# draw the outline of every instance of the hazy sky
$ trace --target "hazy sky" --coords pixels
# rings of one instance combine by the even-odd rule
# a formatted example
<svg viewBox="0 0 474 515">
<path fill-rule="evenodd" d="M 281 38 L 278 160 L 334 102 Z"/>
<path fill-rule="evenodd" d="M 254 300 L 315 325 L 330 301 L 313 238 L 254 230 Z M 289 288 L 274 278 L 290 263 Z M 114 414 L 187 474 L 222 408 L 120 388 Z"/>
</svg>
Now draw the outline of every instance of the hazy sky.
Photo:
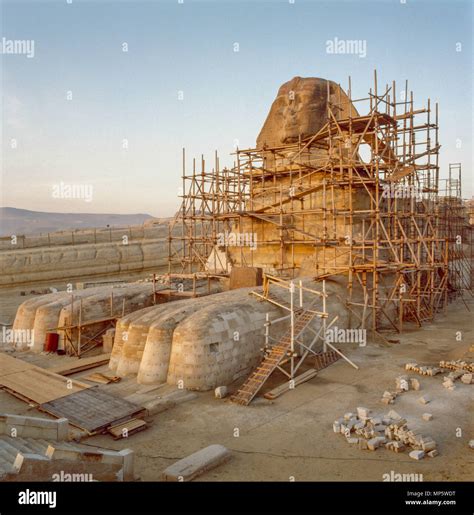
<svg viewBox="0 0 474 515">
<path fill-rule="evenodd" d="M 464 169 L 464 197 L 472 196 L 472 1 L 421 1 L 417 0 L 363 1 L 199 1 L 183 0 L 132 2 L 63 0 L 45 2 L 1 1 L 1 48 L 6 40 L 34 40 L 34 56 L 1 54 L 2 114 L 2 168 L 0 184 L 0 205 L 44 211 L 142 213 L 165 217 L 177 211 L 181 169 L 181 147 L 186 147 L 189 160 L 203 153 L 210 162 L 217 148 L 223 165 L 231 165 L 234 140 L 243 148 L 252 147 L 279 86 L 296 75 L 330 78 L 347 88 L 347 76 L 352 76 L 353 96 L 364 96 L 372 84 L 373 70 L 377 68 L 381 86 L 396 79 L 399 89 L 407 78 L 418 105 L 424 105 L 427 97 L 440 103 L 441 174 L 446 172 L 448 162 L 462 162 Z M 366 40 L 367 56 L 326 54 L 326 41 L 335 39 Z M 71 199 L 53 195 L 62 185 L 93 187 L 93 195 Z M 123 148 L 123 139 L 128 140 L 128 149 Z"/>
</svg>

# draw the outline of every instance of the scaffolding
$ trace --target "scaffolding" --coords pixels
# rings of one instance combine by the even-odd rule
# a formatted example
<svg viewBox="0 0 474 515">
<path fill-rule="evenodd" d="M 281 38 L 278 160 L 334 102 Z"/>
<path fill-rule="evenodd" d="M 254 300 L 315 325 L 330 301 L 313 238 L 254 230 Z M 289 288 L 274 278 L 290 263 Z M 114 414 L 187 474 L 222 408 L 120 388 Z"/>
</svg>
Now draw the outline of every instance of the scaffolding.
<svg viewBox="0 0 474 515">
<path fill-rule="evenodd" d="M 220 170 L 217 153 L 214 168 L 208 172 L 203 158 L 198 172 L 194 160 L 191 174 L 186 172 L 184 149 L 182 205 L 169 229 L 169 271 L 186 273 L 211 271 L 226 275 L 232 266 L 260 266 L 267 272 L 285 278 L 292 278 L 303 272 L 319 280 L 337 276 L 345 278 L 348 290 L 346 304 L 356 325 L 379 333 L 387 329 L 401 332 L 406 320 L 420 325 L 433 318 L 454 297 L 470 290 L 470 261 L 463 245 L 470 236 L 461 195 L 460 165 L 450 165 L 449 179 L 439 180 L 438 104 L 433 109 L 429 98 L 425 107 L 417 107 L 406 82 L 400 93 L 394 81 L 380 92 L 375 71 L 374 84 L 365 98 L 352 99 L 350 78 L 346 96 L 331 102 L 328 81 L 326 121 L 316 134 L 281 147 L 237 150 L 233 168 Z M 258 252 L 247 244 L 249 235 L 258 235 Z"/>
</svg>

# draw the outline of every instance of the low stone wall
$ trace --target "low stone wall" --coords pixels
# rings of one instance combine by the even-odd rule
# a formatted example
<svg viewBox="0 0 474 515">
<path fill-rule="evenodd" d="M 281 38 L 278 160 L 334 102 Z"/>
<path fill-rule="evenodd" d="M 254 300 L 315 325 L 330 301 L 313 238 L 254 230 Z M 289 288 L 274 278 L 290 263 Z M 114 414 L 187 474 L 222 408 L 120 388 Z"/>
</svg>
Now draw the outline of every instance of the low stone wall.
<svg viewBox="0 0 474 515">
<path fill-rule="evenodd" d="M 30 283 L 45 282 L 57 282 L 63 280 L 67 283 L 79 278 L 98 276 L 104 277 L 121 273 L 127 273 L 151 270 L 167 264 L 167 241 L 161 240 L 150 240 L 132 241 L 125 245 L 117 242 L 94 244 L 88 244 L 52 247 L 44 247 L 6 251 L 0 252 L 0 287 L 25 285 Z"/>
<path fill-rule="evenodd" d="M 36 417 L 32 417 L 7 414 L 0 414 L 0 435 L 4 435 L 12 437 L 46 439 L 50 441 L 65 441 L 68 439 L 69 425 L 68 420 L 64 418 L 54 420 Z"/>
</svg>

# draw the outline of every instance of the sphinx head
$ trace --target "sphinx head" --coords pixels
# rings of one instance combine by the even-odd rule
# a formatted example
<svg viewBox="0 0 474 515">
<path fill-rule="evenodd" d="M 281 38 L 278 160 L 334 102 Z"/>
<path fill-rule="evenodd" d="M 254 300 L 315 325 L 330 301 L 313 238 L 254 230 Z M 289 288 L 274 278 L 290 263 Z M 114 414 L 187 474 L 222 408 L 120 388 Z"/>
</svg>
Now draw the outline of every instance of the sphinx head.
<svg viewBox="0 0 474 515">
<path fill-rule="evenodd" d="M 304 138 L 315 134 L 327 121 L 327 110 L 328 102 L 349 102 L 342 88 L 334 82 L 319 78 L 306 78 L 296 77 L 281 86 L 275 99 L 262 129 L 257 139 L 257 148 L 272 147 L 298 142 L 299 137 Z"/>
</svg>

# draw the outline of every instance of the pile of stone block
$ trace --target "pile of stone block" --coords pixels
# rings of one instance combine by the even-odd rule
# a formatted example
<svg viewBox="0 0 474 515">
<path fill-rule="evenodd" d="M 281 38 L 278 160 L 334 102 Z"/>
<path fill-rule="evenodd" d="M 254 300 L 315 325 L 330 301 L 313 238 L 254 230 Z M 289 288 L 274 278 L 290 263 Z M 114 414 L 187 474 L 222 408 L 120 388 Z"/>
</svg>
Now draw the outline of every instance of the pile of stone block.
<svg viewBox="0 0 474 515">
<path fill-rule="evenodd" d="M 465 384 L 473 384 L 473 373 L 466 373 L 462 370 L 456 370 L 451 372 L 446 376 L 445 376 L 442 384 L 446 388 L 453 391 L 456 387 L 454 382 L 459 379 Z"/>
<path fill-rule="evenodd" d="M 439 366 L 442 368 L 453 370 L 462 370 L 469 373 L 474 373 L 474 363 L 472 362 L 468 362 L 461 360 L 453 360 L 449 361 L 440 361 Z"/>
<path fill-rule="evenodd" d="M 350 412 L 333 422 L 333 431 L 344 435 L 348 443 L 352 445 L 357 445 L 359 449 L 374 451 L 383 446 L 387 449 L 397 453 L 403 452 L 407 449 L 411 449 L 410 456 L 414 459 L 421 459 L 426 455 L 434 458 L 438 454 L 436 442 L 430 437 L 409 429 L 406 419 L 402 418 L 399 414 L 392 410 L 386 415 L 372 415 L 369 409 L 362 407 L 357 407 L 357 413 Z"/>
<path fill-rule="evenodd" d="M 419 365 L 416 363 L 407 363 L 404 368 L 408 371 L 412 371 L 420 375 L 430 376 L 434 376 L 442 372 L 441 368 L 440 368 L 433 366 L 427 366 Z"/>
<path fill-rule="evenodd" d="M 393 404 L 397 396 L 402 393 L 411 390 L 420 390 L 421 386 L 419 381 L 415 378 L 411 378 L 406 375 L 401 375 L 396 378 L 396 387 L 394 392 L 389 391 L 385 391 L 381 399 L 382 403 L 387 404 Z"/>
<path fill-rule="evenodd" d="M 445 361 L 441 360 L 438 367 L 430 366 L 422 366 L 415 363 L 408 363 L 404 366 L 406 370 L 415 372 L 421 375 L 434 376 L 444 371 L 443 369 L 452 370 L 447 376 L 444 376 L 442 385 L 449 390 L 453 390 L 456 388 L 455 381 L 459 379 L 465 384 L 474 384 L 474 363 L 470 363 L 461 360 Z M 400 376 L 397 380 L 397 392 L 406 390 L 406 376 Z M 384 400 L 390 397 L 384 395 L 382 401 L 388 404 L 391 402 Z M 416 380 L 410 379 L 411 383 L 414 385 Z M 418 388 L 412 388 L 415 389 L 419 389 L 419 382 L 418 384 Z"/>
</svg>

